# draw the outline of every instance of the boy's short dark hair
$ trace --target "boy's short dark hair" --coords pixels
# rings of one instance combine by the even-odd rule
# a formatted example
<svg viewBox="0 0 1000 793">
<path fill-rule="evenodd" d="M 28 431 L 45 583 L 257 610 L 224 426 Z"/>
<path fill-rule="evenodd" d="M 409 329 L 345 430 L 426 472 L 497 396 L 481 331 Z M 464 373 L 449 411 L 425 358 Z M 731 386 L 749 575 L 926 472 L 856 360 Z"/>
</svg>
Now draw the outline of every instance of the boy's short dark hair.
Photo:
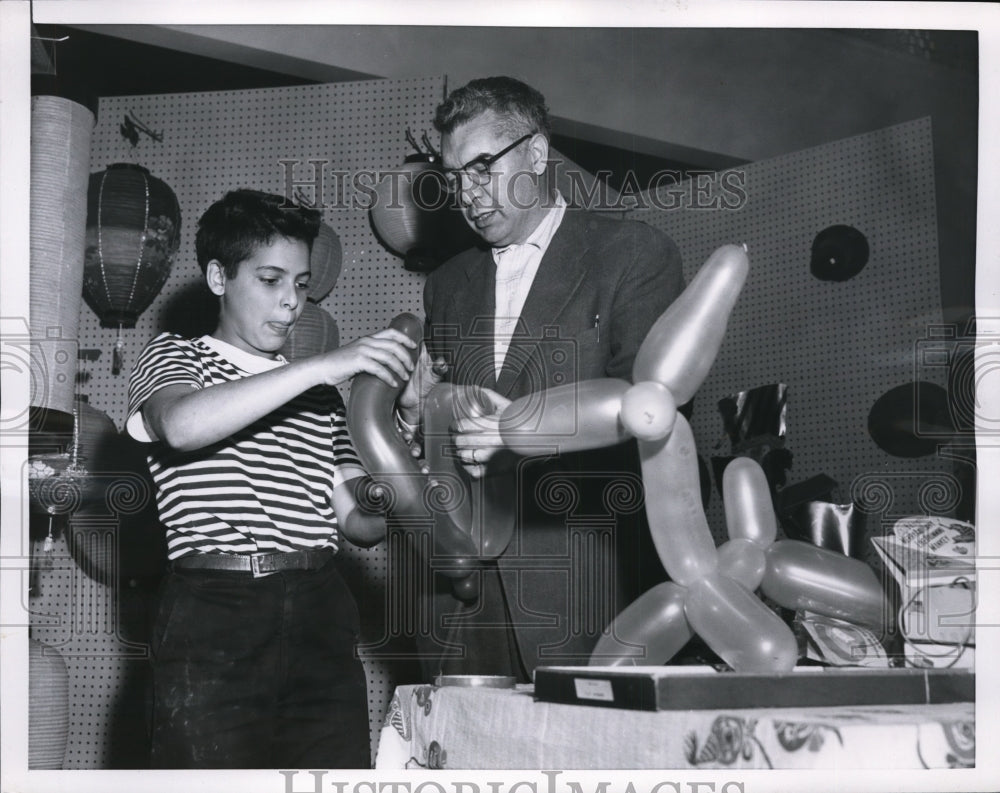
<svg viewBox="0 0 1000 793">
<path fill-rule="evenodd" d="M 301 240 L 311 248 L 320 228 L 320 214 L 317 210 L 300 205 L 282 196 L 249 189 L 239 189 L 228 193 L 209 207 L 199 220 L 195 243 L 197 259 L 201 270 L 206 273 L 208 262 L 214 259 L 219 261 L 227 278 L 236 277 L 240 263 L 251 257 L 258 248 L 269 244 L 278 236 L 291 240 Z"/>
<path fill-rule="evenodd" d="M 484 112 L 491 111 L 510 118 L 509 129 L 504 131 L 513 136 L 529 133 L 542 133 L 548 140 L 551 135 L 550 119 L 544 97 L 539 91 L 514 78 L 503 76 L 474 79 L 466 85 L 453 91 L 436 110 L 434 125 L 438 132 L 446 135 Z"/>
</svg>

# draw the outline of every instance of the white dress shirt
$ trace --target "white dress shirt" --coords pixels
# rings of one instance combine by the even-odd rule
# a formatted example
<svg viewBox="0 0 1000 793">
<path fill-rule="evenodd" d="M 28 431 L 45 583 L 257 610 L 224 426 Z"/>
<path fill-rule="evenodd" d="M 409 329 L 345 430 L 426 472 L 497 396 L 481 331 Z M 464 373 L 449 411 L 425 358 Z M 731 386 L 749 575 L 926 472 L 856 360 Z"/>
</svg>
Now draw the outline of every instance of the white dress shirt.
<svg viewBox="0 0 1000 793">
<path fill-rule="evenodd" d="M 494 359 L 496 376 L 499 378 L 515 327 L 538 269 L 541 260 L 562 220 L 566 207 L 565 199 L 557 192 L 554 206 L 548 210 L 542 220 L 524 243 L 493 249 L 492 254 L 496 269 L 494 338 Z"/>
</svg>

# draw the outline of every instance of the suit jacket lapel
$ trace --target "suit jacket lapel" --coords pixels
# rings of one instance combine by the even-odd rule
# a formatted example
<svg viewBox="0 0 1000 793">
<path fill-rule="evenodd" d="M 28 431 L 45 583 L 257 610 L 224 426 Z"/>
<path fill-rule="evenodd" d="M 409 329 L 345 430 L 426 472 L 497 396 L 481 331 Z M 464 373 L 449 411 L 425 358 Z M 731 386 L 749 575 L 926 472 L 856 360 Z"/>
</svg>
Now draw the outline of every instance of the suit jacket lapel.
<svg viewBox="0 0 1000 793">
<path fill-rule="evenodd" d="M 456 350 L 456 369 L 461 373 L 460 380 L 461 384 L 476 384 L 496 390 L 495 366 L 486 366 L 483 361 L 493 362 L 494 356 L 493 349 L 495 302 L 495 265 L 488 249 L 466 263 L 465 274 L 468 281 L 467 288 L 458 290 L 454 298 L 457 317 L 461 317 L 463 325 L 459 330 L 458 338 L 453 343 L 459 344 Z"/>
<path fill-rule="evenodd" d="M 520 375 L 531 361 L 540 354 L 538 340 L 543 338 L 543 328 L 557 324 L 561 313 L 569 303 L 586 274 L 586 269 L 582 263 L 588 244 L 584 213 L 572 208 L 568 208 L 543 257 L 523 308 L 496 387 L 499 393 L 510 397 Z M 495 288 L 491 285 L 491 305 L 495 305 Z M 490 283 L 495 284 L 495 270 Z"/>
</svg>

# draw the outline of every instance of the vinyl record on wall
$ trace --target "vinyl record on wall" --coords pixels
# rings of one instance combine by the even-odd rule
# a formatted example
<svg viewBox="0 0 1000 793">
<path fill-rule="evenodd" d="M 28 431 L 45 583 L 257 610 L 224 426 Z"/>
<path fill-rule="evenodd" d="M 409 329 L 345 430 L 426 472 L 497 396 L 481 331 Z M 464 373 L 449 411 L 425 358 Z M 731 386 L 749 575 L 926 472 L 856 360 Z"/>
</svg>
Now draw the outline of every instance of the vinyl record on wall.
<svg viewBox="0 0 1000 793">
<path fill-rule="evenodd" d="M 896 457 L 911 458 L 925 456 L 935 453 L 939 444 L 948 441 L 954 432 L 948 404 L 947 392 L 941 386 L 925 381 L 918 381 L 897 386 L 887 391 L 875 401 L 868 415 L 868 431 L 873 441 L 886 452 Z"/>
<path fill-rule="evenodd" d="M 824 229 L 815 236 L 811 251 L 810 270 L 813 276 L 823 281 L 845 281 L 857 275 L 869 261 L 869 246 L 866 237 L 856 228 L 846 225 L 833 225 Z"/>
</svg>

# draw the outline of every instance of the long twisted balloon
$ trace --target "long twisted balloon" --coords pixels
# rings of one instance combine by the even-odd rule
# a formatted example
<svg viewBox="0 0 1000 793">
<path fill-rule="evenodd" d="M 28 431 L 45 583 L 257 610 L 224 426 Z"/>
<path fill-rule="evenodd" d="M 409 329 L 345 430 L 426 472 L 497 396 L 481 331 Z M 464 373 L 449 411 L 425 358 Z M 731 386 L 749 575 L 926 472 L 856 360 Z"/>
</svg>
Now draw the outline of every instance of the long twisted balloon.
<svg viewBox="0 0 1000 793">
<path fill-rule="evenodd" d="M 452 579 L 456 594 L 465 598 L 471 597 L 471 568 L 479 552 L 469 533 L 455 525 L 448 515 L 437 507 L 449 498 L 442 496 L 442 485 L 432 481 L 423 472 L 396 428 L 393 412 L 395 402 L 405 385 L 391 386 L 371 374 L 359 374 L 353 381 L 347 408 L 347 419 L 359 457 L 373 480 L 381 488 L 384 509 L 392 514 L 404 527 L 431 538 L 428 544 L 433 561 L 440 563 L 440 571 Z M 412 353 L 415 360 L 423 336 L 422 323 L 412 314 L 404 313 L 394 318 L 389 326 L 401 331 L 418 344 Z"/>
</svg>

